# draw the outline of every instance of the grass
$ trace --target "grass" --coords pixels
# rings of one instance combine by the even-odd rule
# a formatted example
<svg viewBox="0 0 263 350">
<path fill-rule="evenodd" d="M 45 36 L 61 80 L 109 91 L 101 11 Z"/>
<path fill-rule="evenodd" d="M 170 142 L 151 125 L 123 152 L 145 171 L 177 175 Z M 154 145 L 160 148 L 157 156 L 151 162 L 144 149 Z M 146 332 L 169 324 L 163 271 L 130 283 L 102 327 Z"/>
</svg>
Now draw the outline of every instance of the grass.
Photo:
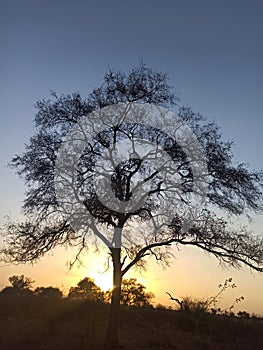
<svg viewBox="0 0 263 350">
<path fill-rule="evenodd" d="M 120 340 L 125 350 L 154 349 L 192 350 L 199 349 L 228 350 L 256 350 L 263 349 L 263 318 L 249 318 L 214 314 L 205 312 L 196 314 L 192 312 L 171 310 L 162 308 L 149 308 L 121 307 Z M 0 349 L 17 350 L 96 350 L 103 349 L 103 340 L 109 306 L 105 304 L 97 304 L 66 299 L 58 300 L 53 300 L 34 298 L 23 298 L 0 298 Z"/>
</svg>

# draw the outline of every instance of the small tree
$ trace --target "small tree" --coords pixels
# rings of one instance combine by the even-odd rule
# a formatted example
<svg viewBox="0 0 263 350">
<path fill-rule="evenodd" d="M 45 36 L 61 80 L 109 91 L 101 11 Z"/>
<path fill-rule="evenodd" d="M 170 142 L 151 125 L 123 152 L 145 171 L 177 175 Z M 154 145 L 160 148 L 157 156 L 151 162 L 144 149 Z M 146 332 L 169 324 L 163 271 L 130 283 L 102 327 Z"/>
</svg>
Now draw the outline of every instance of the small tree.
<svg viewBox="0 0 263 350">
<path fill-rule="evenodd" d="M 113 266 L 113 286 L 111 306 L 105 340 L 106 347 L 118 347 L 118 323 L 122 278 L 133 266 L 143 264 L 146 257 L 152 254 L 159 261 L 167 263 L 172 254 L 171 245 L 195 246 L 216 256 L 220 261 L 237 267 L 241 263 L 261 272 L 263 260 L 262 238 L 253 237 L 245 228 L 235 229 L 229 228 L 227 220 L 220 218 L 215 209 L 219 208 L 229 215 L 239 216 L 249 211 L 260 212 L 262 208 L 262 172 L 251 171 L 243 164 L 234 165 L 231 143 L 223 141 L 218 127 L 190 109 L 177 106 L 177 99 L 171 90 L 166 75 L 152 70 L 141 64 L 128 74 L 112 70 L 107 73 L 101 87 L 94 89 L 86 100 L 77 93 L 60 97 L 52 92 L 52 99 L 39 101 L 36 106 L 38 110 L 35 118 L 36 132 L 26 147 L 25 153 L 13 157 L 11 164 L 24 179 L 28 187 L 24 207 L 28 220 L 18 224 L 11 222 L 5 227 L 5 241 L 4 258 L 16 262 L 33 262 L 58 245 L 80 246 L 76 261 L 95 235 L 94 244 L 99 238 L 109 249 Z M 192 210 L 192 199 L 195 194 L 203 205 L 202 211 Z M 178 119 L 172 117 L 163 107 L 177 108 Z M 86 133 L 86 124 L 93 133 L 91 138 Z M 171 124 L 167 129 L 167 119 Z M 178 211 L 173 210 L 176 203 Z M 138 191 L 144 195 L 138 197 Z M 83 139 L 86 143 L 82 149 Z"/>
<path fill-rule="evenodd" d="M 123 279 L 122 282 L 121 295 L 121 299 L 120 303 L 127 306 L 146 307 L 151 306 L 152 300 L 154 299 L 154 295 L 152 292 L 148 292 L 146 291 L 146 287 L 140 283 L 138 283 L 136 278 L 131 278 L 129 279 Z M 105 301 L 107 302 L 111 302 L 112 292 L 113 291 L 109 290 L 105 292 Z"/>
<path fill-rule="evenodd" d="M 235 298 L 231 305 L 224 309 L 219 308 L 218 305 L 219 302 L 222 298 L 227 289 L 233 289 L 237 287 L 235 283 L 232 282 L 233 279 L 230 277 L 225 280 L 223 284 L 218 284 L 219 291 L 214 295 L 205 299 L 201 300 L 197 299 L 193 299 L 192 297 L 187 297 L 180 299 L 173 297 L 170 293 L 166 292 L 169 296 L 171 300 L 175 301 L 179 306 L 181 311 L 188 311 L 193 313 L 196 312 L 200 313 L 211 312 L 214 314 L 218 313 L 227 315 L 231 313 L 236 304 L 244 300 L 244 297 L 242 296 Z"/>
<path fill-rule="evenodd" d="M 122 282 L 121 300 L 121 304 L 129 306 L 133 306 L 142 307 L 150 306 L 152 301 L 154 297 L 153 293 L 149 292 L 146 292 L 146 287 L 143 285 L 137 282 L 138 281 L 134 278 L 129 278 L 131 279 L 124 279 Z"/>
<path fill-rule="evenodd" d="M 25 296 L 32 295 L 32 286 L 34 282 L 32 279 L 27 277 L 23 275 L 14 275 L 8 278 L 11 285 L 11 287 L 7 286 L 1 291 L 1 295 L 2 294 L 13 296 Z"/>
<path fill-rule="evenodd" d="M 104 301 L 104 293 L 94 282 L 94 280 L 87 277 L 84 278 L 84 279 L 79 282 L 78 281 L 77 287 L 71 287 L 69 291 L 68 297 L 70 298 L 77 299 L 81 299 L 89 301 L 97 302 L 101 301 L 100 302 Z"/>
<path fill-rule="evenodd" d="M 22 289 L 31 289 L 34 282 L 32 279 L 27 277 L 23 275 L 17 276 L 19 275 L 14 275 L 10 277 L 8 279 L 11 284 L 13 288 Z"/>
</svg>

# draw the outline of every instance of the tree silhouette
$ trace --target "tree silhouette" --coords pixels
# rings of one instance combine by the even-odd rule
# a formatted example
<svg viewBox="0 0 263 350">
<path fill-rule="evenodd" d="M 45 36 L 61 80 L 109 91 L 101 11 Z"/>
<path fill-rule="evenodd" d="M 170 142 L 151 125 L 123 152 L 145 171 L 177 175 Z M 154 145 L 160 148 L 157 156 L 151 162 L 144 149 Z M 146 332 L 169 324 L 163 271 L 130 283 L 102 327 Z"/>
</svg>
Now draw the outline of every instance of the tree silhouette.
<svg viewBox="0 0 263 350">
<path fill-rule="evenodd" d="M 227 220 L 219 217 L 215 209 L 219 208 L 229 215 L 238 216 L 248 212 L 260 212 L 262 208 L 262 172 L 251 171 L 243 164 L 234 165 L 231 143 L 223 141 L 218 127 L 190 109 L 176 105 L 178 101 L 170 88 L 166 75 L 152 70 L 141 64 L 128 74 L 115 70 L 108 71 L 101 87 L 94 89 L 86 99 L 77 94 L 57 96 L 54 92 L 51 99 L 38 101 L 36 105 L 38 110 L 35 118 L 36 132 L 30 140 L 24 153 L 13 158 L 11 164 L 24 179 L 28 187 L 24 204 L 24 210 L 29 219 L 21 223 L 9 222 L 5 228 L 5 241 L 4 258 L 17 263 L 35 261 L 57 245 L 80 246 L 75 262 L 92 241 L 97 244 L 98 238 L 108 246 L 113 266 L 113 286 L 111 306 L 105 340 L 107 347 L 118 347 L 118 320 L 122 280 L 123 276 L 134 266 L 143 264 L 147 255 L 154 255 L 157 260 L 166 263 L 173 254 L 171 244 L 196 246 L 214 255 L 223 263 L 238 266 L 242 263 L 262 273 L 263 254 L 261 238 L 253 237 L 245 228 L 235 229 L 228 226 Z M 165 111 L 164 107 L 177 108 L 178 120 Z M 199 198 L 203 209 L 198 212 L 192 198 Z M 86 135 L 87 124 L 93 133 Z M 167 131 L 167 119 L 171 124 Z M 137 197 L 137 192 L 142 193 L 142 197 Z M 127 156 L 121 157 L 123 151 Z"/>
<path fill-rule="evenodd" d="M 19 275 L 14 275 L 10 277 L 8 279 L 11 284 L 13 288 L 24 289 L 31 289 L 34 282 L 32 279 L 27 277 L 23 275 L 17 276 Z"/>
<path fill-rule="evenodd" d="M 121 299 L 120 303 L 127 306 L 146 307 L 151 306 L 151 303 L 154 298 L 154 294 L 151 292 L 146 292 L 146 287 L 140 283 L 138 283 L 136 278 L 132 278 L 128 279 L 123 279 L 122 281 L 121 294 Z M 109 290 L 105 292 L 105 301 L 107 302 L 111 302 L 112 292 L 113 291 Z"/>
<path fill-rule="evenodd" d="M 32 295 L 32 285 L 34 282 L 32 279 L 27 277 L 23 275 L 14 275 L 9 277 L 9 281 L 11 285 L 11 287 L 9 286 L 5 287 L 0 293 L 3 295 L 16 296 L 25 296 Z"/>
<path fill-rule="evenodd" d="M 151 305 L 151 302 L 154 297 L 153 293 L 149 292 L 146 292 L 146 287 L 143 285 L 137 282 L 138 281 L 134 278 L 129 278 L 131 279 L 123 279 L 122 283 L 121 298 L 121 304 L 129 306 L 145 307 Z"/>
<path fill-rule="evenodd" d="M 55 287 L 51 287 L 52 286 L 48 287 L 37 287 L 34 291 L 34 295 L 38 297 L 49 299 L 59 299 L 63 297 L 63 295 L 60 289 Z"/>
<path fill-rule="evenodd" d="M 69 291 L 68 297 L 70 298 L 77 299 L 83 299 L 89 301 L 97 302 L 101 301 L 100 302 L 104 301 L 104 294 L 102 290 L 94 283 L 94 280 L 87 277 L 84 278 L 84 279 L 79 282 L 78 281 L 77 287 L 71 287 Z"/>
</svg>

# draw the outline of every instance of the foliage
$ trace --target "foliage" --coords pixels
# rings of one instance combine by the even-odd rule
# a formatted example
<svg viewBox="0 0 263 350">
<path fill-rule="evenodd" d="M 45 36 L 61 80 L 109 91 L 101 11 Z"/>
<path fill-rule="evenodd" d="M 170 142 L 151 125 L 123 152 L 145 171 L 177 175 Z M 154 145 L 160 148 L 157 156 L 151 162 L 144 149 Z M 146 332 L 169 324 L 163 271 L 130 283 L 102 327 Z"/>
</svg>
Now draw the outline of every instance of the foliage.
<svg viewBox="0 0 263 350">
<path fill-rule="evenodd" d="M 19 275 L 14 275 L 8 278 L 11 285 L 6 287 L 0 291 L 1 294 L 4 295 L 12 297 L 19 296 L 29 296 L 33 293 L 32 290 L 32 285 L 34 282 L 33 280 L 23 275 L 17 276 Z"/>
<path fill-rule="evenodd" d="M 122 283 L 121 302 L 124 305 L 141 307 L 150 306 L 151 302 L 154 297 L 153 293 L 149 292 L 146 292 L 146 287 L 140 283 L 139 284 L 135 278 L 131 278 L 129 279 L 124 279 Z"/>
<path fill-rule="evenodd" d="M 218 315 L 229 316 L 234 317 L 235 315 L 233 311 L 236 304 L 244 300 L 244 297 L 242 296 L 235 298 L 234 302 L 228 307 L 224 309 L 218 307 L 218 304 L 226 290 L 230 288 L 232 289 L 236 288 L 235 283 L 232 283 L 232 278 L 227 278 L 223 284 L 218 285 L 219 291 L 215 295 L 202 300 L 193 298 L 189 296 L 185 297 L 180 300 L 178 298 L 174 298 L 170 293 L 166 292 L 170 297 L 170 299 L 176 302 L 180 306 L 179 310 L 181 314 L 181 322 L 183 329 L 189 330 L 190 329 L 194 330 L 198 335 L 202 327 L 203 323 L 206 323 L 207 315 Z M 237 315 L 241 316 L 243 315 L 239 314 Z"/>
<path fill-rule="evenodd" d="M 102 290 L 94 283 L 94 280 L 87 277 L 84 278 L 84 279 L 79 282 L 78 281 L 77 287 L 71 287 L 69 291 L 68 298 L 78 299 L 82 299 L 95 302 L 100 302 L 104 301 L 104 294 Z"/>
<path fill-rule="evenodd" d="M 151 306 L 151 303 L 154 297 L 154 294 L 146 291 L 146 287 L 140 283 L 139 282 L 138 283 L 136 278 L 131 278 L 127 279 L 123 279 L 122 283 L 121 294 L 121 304 L 124 305 L 128 306 L 145 307 Z M 111 292 L 110 290 L 105 293 L 106 295 L 106 300 L 110 302 L 111 296 Z"/>
<path fill-rule="evenodd" d="M 240 311 L 237 313 L 237 317 L 238 315 L 239 317 L 249 319 L 250 318 L 250 314 L 246 311 Z"/>
<path fill-rule="evenodd" d="M 22 289 L 31 289 L 34 282 L 32 279 L 27 277 L 23 275 L 17 276 L 19 275 L 14 275 L 10 277 L 8 279 L 11 284 L 13 288 Z"/>
<path fill-rule="evenodd" d="M 223 284 L 218 284 L 219 291 L 213 296 L 207 298 L 203 300 L 195 299 L 191 297 L 186 297 L 179 300 L 178 298 L 174 298 L 170 293 L 166 292 L 170 297 L 170 299 L 176 302 L 180 306 L 180 310 L 189 312 L 194 313 L 203 313 L 210 312 L 214 314 L 224 314 L 224 315 L 232 313 L 235 305 L 244 300 L 244 296 L 237 297 L 230 306 L 222 310 L 218 305 L 219 302 L 222 298 L 227 289 L 233 289 L 237 287 L 235 283 L 232 283 L 232 278 L 230 277 L 225 280 Z"/>
<path fill-rule="evenodd" d="M 63 295 L 60 289 L 58 288 L 53 287 L 49 286 L 51 287 L 37 287 L 34 291 L 34 295 L 38 296 L 37 297 L 53 299 L 59 299 L 63 297 Z"/>
<path fill-rule="evenodd" d="M 219 287 L 219 289 L 218 293 L 214 296 L 211 297 L 206 299 L 208 309 L 213 313 L 224 314 L 232 313 L 235 306 L 235 305 L 244 300 L 244 296 L 237 297 L 230 306 L 224 309 L 217 307 L 217 305 L 219 301 L 220 300 L 227 289 L 233 289 L 237 288 L 236 284 L 231 281 L 234 280 L 230 277 L 231 278 L 226 279 L 223 284 L 219 284 L 218 289 Z"/>
<path fill-rule="evenodd" d="M 32 286 L 35 281 L 34 281 L 30 278 L 23 275 L 14 275 L 9 277 L 9 279 L 8 279 L 12 286 L 8 286 L 4 288 L 0 291 L 0 294 L 12 297 L 19 296 L 31 296 L 31 297 L 35 296 L 43 298 L 54 299 L 59 299 L 63 297 L 63 295 L 59 288 L 51 287 L 38 287 L 33 290 Z"/>
<path fill-rule="evenodd" d="M 70 350 L 86 348 L 94 349 L 101 349 L 103 336 L 106 326 L 106 319 L 109 309 L 107 303 L 93 303 L 87 302 L 83 299 L 65 298 L 52 298 L 53 293 L 47 293 L 50 297 L 40 297 L 36 291 L 57 291 L 55 287 L 37 287 L 30 297 L 26 298 L 17 295 L 12 297 L 0 293 L 0 304 L 1 346 L 6 349 L 29 348 L 41 347 L 54 350 L 60 348 Z M 125 343 L 126 350 L 145 349 L 174 349 L 174 343 L 181 349 L 191 350 L 200 348 L 218 350 L 222 349 L 231 350 L 238 348 L 262 349 L 262 317 L 249 317 L 249 314 L 243 311 L 238 313 L 238 318 L 229 313 L 219 315 L 207 312 L 190 312 L 186 310 L 173 310 L 160 305 L 155 308 L 121 305 L 120 312 L 121 327 L 120 331 L 121 337 Z M 230 289 L 233 281 L 221 284 L 220 290 L 228 284 Z M 133 278 L 130 282 L 130 285 L 140 285 Z"/>
<path fill-rule="evenodd" d="M 79 245 L 80 251 L 85 250 L 93 232 L 110 246 L 108 233 L 112 232 L 114 243 L 117 227 L 131 231 L 127 238 L 123 235 L 123 252 L 130 260 L 122 269 L 124 275 L 134 264 L 141 264 L 147 255 L 154 254 L 158 261 L 167 261 L 171 255 L 169 248 L 172 243 L 196 246 L 214 255 L 223 263 L 227 263 L 237 266 L 242 263 L 262 272 L 262 238 L 254 238 L 246 228 L 232 230 L 226 220 L 221 218 L 211 209 L 218 207 L 228 214 L 240 215 L 249 210 L 259 212 L 262 208 L 262 172 L 251 171 L 243 164 L 234 165 L 232 151 L 232 143 L 223 141 L 218 126 L 209 122 L 202 116 L 193 112 L 190 108 L 178 107 L 178 114 L 192 129 L 205 154 L 208 171 L 208 190 L 206 195 L 204 209 L 186 233 L 181 230 L 182 218 L 178 213 L 171 225 L 164 226 L 159 232 L 146 232 L 146 228 L 137 230 L 135 242 L 132 238 L 134 234 L 134 222 L 142 223 L 154 220 L 156 207 L 160 201 L 160 195 L 165 196 L 165 191 L 160 186 L 161 182 L 150 173 L 154 170 L 132 158 L 123 163 L 112 179 L 116 197 L 125 200 L 131 196 L 130 184 L 138 174 L 146 176 L 152 187 L 151 194 L 139 210 L 125 215 L 113 211 L 101 204 L 90 182 L 96 161 L 103 152 L 126 135 L 131 139 L 139 136 L 151 142 L 159 142 L 180 169 L 186 161 L 185 156 L 176 143 L 171 143 L 165 135 L 154 129 L 143 127 L 113 126 L 98 135 L 98 139 L 91 142 L 80 162 L 78 176 L 82 179 L 79 184 L 79 190 L 83 192 L 85 209 L 92 214 L 94 220 L 86 223 L 86 231 L 81 233 L 74 232 L 69 223 L 60 217 L 61 209 L 56 198 L 54 176 L 55 162 L 62 139 L 72 127 L 77 124 L 82 117 L 97 109 L 121 102 L 130 103 L 135 102 L 156 104 L 160 106 L 172 106 L 178 102 L 169 85 L 166 75 L 148 68 L 142 63 L 128 74 L 115 70 L 110 70 L 105 76 L 102 86 L 93 90 L 86 99 L 77 94 L 58 96 L 52 92 L 52 99 L 38 101 L 36 105 L 38 110 L 35 117 L 36 131 L 22 155 L 15 155 L 10 164 L 24 180 L 28 188 L 23 208 L 29 219 L 19 224 L 10 222 L 4 230 L 5 241 L 4 258 L 16 262 L 34 261 L 51 249 L 58 245 Z M 184 184 L 193 182 L 191 172 L 184 170 L 179 176 Z M 179 196 L 178 200 L 183 202 L 186 198 Z M 101 226 L 107 226 L 107 234 Z M 192 192 L 189 186 L 186 193 Z M 146 226 L 151 230 L 151 225 Z"/>
<path fill-rule="evenodd" d="M 178 100 L 172 91 L 166 75 L 152 70 L 142 63 L 127 74 L 117 70 L 109 70 L 102 85 L 94 89 L 85 99 L 78 93 L 59 96 L 53 92 L 50 99 L 44 99 L 36 103 L 37 112 L 35 118 L 36 131 L 29 141 L 23 154 L 15 156 L 11 161 L 11 165 L 24 180 L 27 188 L 23 209 L 27 219 L 22 223 L 9 222 L 3 230 L 5 241 L 5 246 L 2 252 L 3 259 L 16 263 L 33 262 L 58 245 L 79 246 L 79 251 L 75 260 L 79 259 L 80 255 L 92 241 L 96 244 L 99 237 L 108 247 L 113 263 L 114 284 L 107 336 L 111 338 L 112 347 L 118 345 L 117 337 L 118 313 L 121 296 L 122 277 L 135 265 L 145 266 L 145 258 L 152 254 L 158 261 L 168 264 L 172 256 L 171 245 L 186 245 L 195 246 L 217 257 L 221 263 L 239 267 L 241 263 L 262 273 L 263 260 L 262 237 L 254 237 L 246 227 L 235 229 L 230 227 L 227 219 L 220 218 L 216 213 L 218 208 L 223 210 L 229 216 L 239 216 L 248 212 L 261 212 L 263 208 L 263 175 L 261 171 L 250 170 L 245 164 L 235 164 L 232 152 L 232 143 L 223 141 L 219 127 L 191 109 L 178 105 Z M 186 229 L 184 225 L 185 215 L 178 209 L 169 223 L 159 222 L 159 209 L 165 217 L 169 212 L 171 198 L 179 203 L 179 209 L 183 204 L 191 208 L 191 197 L 194 193 L 193 172 L 190 161 L 180 145 L 162 130 L 165 120 L 161 118 L 158 121 L 160 128 L 145 124 L 120 122 L 112 126 L 112 114 L 108 113 L 105 128 L 94 137 L 79 156 L 74 193 L 81 194 L 82 214 L 78 219 L 82 229 L 76 231 L 71 227 L 71 222 L 61 215 L 62 209 L 57 200 L 55 188 L 61 181 L 56 179 L 55 170 L 56 161 L 63 139 L 74 126 L 78 126 L 83 116 L 92 126 L 92 130 L 96 130 L 100 119 L 90 112 L 103 113 L 98 109 L 120 103 L 124 110 L 131 108 L 138 102 L 143 110 L 146 103 L 154 105 L 177 108 L 177 112 L 183 123 L 188 124 L 203 150 L 207 165 L 206 181 L 208 190 L 202 194 L 203 209 L 196 219 Z M 141 182 L 147 184 L 150 190 L 141 207 L 129 212 L 120 212 L 102 204 L 95 190 L 94 183 L 95 166 L 102 155 L 113 150 L 123 138 L 129 139 L 133 146 L 138 138 L 157 145 L 156 152 L 153 157 L 160 156 L 159 150 L 163 149 L 170 158 L 176 170 L 167 168 L 166 178 L 177 176 L 180 190 L 178 194 L 173 186 L 163 186 L 163 180 L 160 173 L 148 162 L 141 159 L 137 154 L 124 160 L 119 164 L 113 163 L 113 172 L 110 180 L 115 199 L 125 204 L 132 196 L 133 183 L 137 183 L 138 174 L 142 177 Z M 73 207 L 65 191 L 65 200 L 68 200 L 67 207 Z M 88 222 L 85 221 L 86 213 L 90 213 Z M 106 172 L 105 179 L 110 176 Z"/>
</svg>

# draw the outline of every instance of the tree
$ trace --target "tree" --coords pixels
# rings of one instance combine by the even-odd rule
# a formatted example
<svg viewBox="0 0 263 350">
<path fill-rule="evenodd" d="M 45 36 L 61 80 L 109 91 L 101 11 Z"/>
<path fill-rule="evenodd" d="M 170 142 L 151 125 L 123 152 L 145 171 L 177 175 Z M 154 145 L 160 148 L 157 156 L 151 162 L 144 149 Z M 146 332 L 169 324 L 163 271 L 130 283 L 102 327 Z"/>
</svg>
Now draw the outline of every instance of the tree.
<svg viewBox="0 0 263 350">
<path fill-rule="evenodd" d="M 146 292 L 146 287 L 143 285 L 137 282 L 136 278 L 132 278 L 128 279 L 123 279 L 122 281 L 121 292 L 121 298 L 120 303 L 127 306 L 146 307 L 151 306 L 151 302 L 154 298 L 154 294 L 150 292 Z M 105 292 L 105 301 L 107 302 L 111 302 L 112 292 L 113 291 L 109 290 Z"/>
<path fill-rule="evenodd" d="M 171 300 L 175 301 L 179 306 L 181 311 L 198 312 L 206 312 L 210 311 L 214 314 L 216 313 L 225 314 L 229 314 L 233 309 L 236 304 L 244 300 L 244 297 L 242 296 L 235 298 L 235 299 L 230 306 L 222 310 L 222 309 L 218 307 L 218 303 L 222 297 L 226 290 L 231 288 L 233 289 L 237 287 L 235 283 L 232 283 L 232 278 L 230 277 L 225 280 L 223 284 L 218 284 L 219 291 L 214 295 L 203 300 L 194 299 L 191 297 L 186 297 L 181 300 L 172 296 L 169 292 L 166 292 L 169 296 Z"/>
<path fill-rule="evenodd" d="M 8 279 L 11 285 L 11 287 L 7 286 L 1 291 L 1 295 L 2 294 L 13 296 L 25 296 L 32 295 L 32 285 L 34 282 L 32 279 L 27 277 L 23 275 L 17 276 L 19 275 L 13 275 Z"/>
<path fill-rule="evenodd" d="M 34 295 L 36 295 L 38 297 L 49 299 L 54 299 L 52 300 L 60 299 L 64 296 L 63 295 L 60 289 L 58 288 L 53 287 L 49 286 L 51 287 L 37 287 L 34 291 Z"/>
<path fill-rule="evenodd" d="M 151 292 L 147 292 L 145 291 L 146 287 L 143 285 L 137 282 L 138 281 L 134 278 L 129 278 L 131 279 L 123 279 L 122 283 L 121 298 L 121 304 L 129 306 L 145 307 L 151 305 L 151 302 L 154 297 L 154 296 Z"/>
<path fill-rule="evenodd" d="M 34 282 L 32 279 L 27 277 L 23 275 L 17 276 L 19 275 L 14 275 L 10 277 L 8 279 L 11 284 L 13 288 L 24 289 L 31 289 Z"/>
<path fill-rule="evenodd" d="M 13 158 L 11 164 L 24 179 L 28 189 L 23 207 L 28 220 L 21 223 L 9 222 L 5 228 L 5 239 L 4 258 L 16 262 L 33 262 L 58 245 L 79 246 L 79 251 L 74 261 L 79 259 L 81 254 L 93 238 L 95 244 L 100 240 L 108 246 L 113 266 L 113 287 L 108 326 L 105 337 L 105 343 L 108 348 L 118 346 L 118 318 L 123 276 L 135 265 L 141 266 L 148 255 L 153 255 L 159 262 L 168 263 L 173 254 L 172 245 L 196 246 L 216 256 L 220 261 L 237 267 L 242 263 L 262 273 L 263 254 L 262 249 L 262 238 L 252 236 L 245 228 L 230 228 L 226 219 L 218 216 L 216 209 L 220 209 L 229 216 L 238 216 L 250 212 L 261 212 L 263 207 L 262 198 L 263 174 L 259 172 L 250 170 L 243 164 L 234 165 L 232 150 L 232 143 L 223 141 L 218 127 L 190 109 L 177 105 L 178 101 L 169 85 L 167 76 L 141 64 L 128 74 L 112 69 L 105 76 L 102 86 L 93 90 L 86 100 L 77 93 L 59 96 L 53 92 L 50 99 L 38 101 L 36 105 L 38 110 L 35 117 L 36 132 L 30 140 L 24 153 Z M 176 108 L 178 118 L 166 111 L 167 107 Z"/>
<path fill-rule="evenodd" d="M 87 277 L 84 278 L 84 279 L 80 281 L 77 285 L 77 287 L 71 287 L 69 291 L 68 297 L 70 298 L 77 299 L 82 299 L 95 302 L 100 302 L 104 301 L 104 294 L 102 290 L 94 283 L 94 280 Z"/>
</svg>

